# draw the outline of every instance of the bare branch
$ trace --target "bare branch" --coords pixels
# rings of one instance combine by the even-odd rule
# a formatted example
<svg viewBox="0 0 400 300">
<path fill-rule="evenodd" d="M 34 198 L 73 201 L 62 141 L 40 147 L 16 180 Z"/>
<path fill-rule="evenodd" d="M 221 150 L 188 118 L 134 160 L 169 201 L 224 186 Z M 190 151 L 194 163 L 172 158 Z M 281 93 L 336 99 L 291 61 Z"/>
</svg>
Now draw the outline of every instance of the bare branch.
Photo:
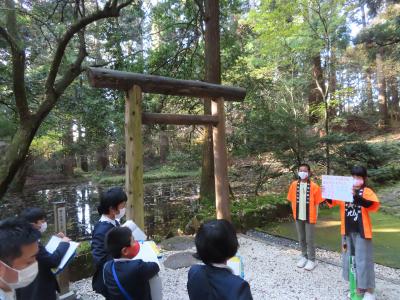
<svg viewBox="0 0 400 300">
<path fill-rule="evenodd" d="M 4 27 L 0 26 L 0 34 L 7 42 L 10 46 L 10 48 L 14 51 L 18 51 L 19 49 L 19 47 L 17 43 L 14 39 L 7 31 Z"/>
<path fill-rule="evenodd" d="M 25 51 L 20 45 L 21 43 L 19 39 L 17 23 L 16 19 L 16 15 L 15 4 L 13 0 L 7 0 L 6 3 L 8 10 L 6 17 L 6 23 L 7 31 L 3 27 L 1 31 L 2 36 L 6 38 L 9 43 L 11 48 L 12 60 L 13 91 L 17 109 L 21 122 L 25 122 L 28 118 L 30 114 L 27 99 L 25 85 Z"/>
<path fill-rule="evenodd" d="M 66 32 L 61 39 L 57 47 L 47 80 L 45 85 L 46 91 L 50 91 L 54 88 L 53 86 L 66 48 L 73 36 L 85 27 L 91 23 L 98 20 L 110 17 L 118 17 L 120 10 L 133 2 L 133 0 L 129 0 L 117 6 L 118 1 L 114 0 L 110 6 L 110 2 L 107 2 L 102 10 L 98 11 L 83 18 L 74 23 Z"/>
</svg>

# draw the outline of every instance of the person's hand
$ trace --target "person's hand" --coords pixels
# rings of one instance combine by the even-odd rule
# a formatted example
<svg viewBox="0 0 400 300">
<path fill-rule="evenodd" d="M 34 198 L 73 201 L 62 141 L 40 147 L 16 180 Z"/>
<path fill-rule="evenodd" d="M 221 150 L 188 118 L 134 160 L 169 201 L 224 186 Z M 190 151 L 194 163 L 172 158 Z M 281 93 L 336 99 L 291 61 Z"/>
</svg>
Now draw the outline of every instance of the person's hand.
<svg viewBox="0 0 400 300">
<path fill-rule="evenodd" d="M 63 243 L 64 242 L 70 242 L 71 240 L 71 239 L 65 236 L 62 238 Z"/>
<path fill-rule="evenodd" d="M 61 232 L 60 232 L 56 234 L 56 236 L 62 239 L 65 237 L 65 234 Z"/>
</svg>

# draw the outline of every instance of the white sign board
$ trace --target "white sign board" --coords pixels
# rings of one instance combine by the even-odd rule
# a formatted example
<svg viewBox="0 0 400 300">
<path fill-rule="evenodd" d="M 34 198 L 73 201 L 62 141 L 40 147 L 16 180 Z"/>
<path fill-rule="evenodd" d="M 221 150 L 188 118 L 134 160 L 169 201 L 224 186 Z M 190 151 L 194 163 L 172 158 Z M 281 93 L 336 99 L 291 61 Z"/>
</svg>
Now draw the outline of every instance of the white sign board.
<svg viewBox="0 0 400 300">
<path fill-rule="evenodd" d="M 322 175 L 322 197 L 325 199 L 338 200 L 348 202 L 353 202 L 353 196 L 352 192 L 353 186 L 353 178 L 349 176 L 340 176 Z"/>
</svg>

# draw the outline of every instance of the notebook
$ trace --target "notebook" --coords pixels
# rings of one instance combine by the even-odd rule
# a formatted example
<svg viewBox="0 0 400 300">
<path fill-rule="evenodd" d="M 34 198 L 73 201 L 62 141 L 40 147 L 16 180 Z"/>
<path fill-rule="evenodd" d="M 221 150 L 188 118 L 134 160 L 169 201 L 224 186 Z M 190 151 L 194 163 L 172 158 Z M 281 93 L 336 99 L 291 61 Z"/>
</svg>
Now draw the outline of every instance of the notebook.
<svg viewBox="0 0 400 300">
<path fill-rule="evenodd" d="M 121 226 L 130 228 L 132 232 L 132 234 L 135 240 L 140 241 L 145 241 L 147 238 L 146 234 L 131 220 L 128 220 Z"/>
<path fill-rule="evenodd" d="M 139 259 L 141 259 L 146 262 L 154 262 L 156 263 L 161 267 L 160 263 L 158 259 L 157 253 L 154 249 L 152 245 L 153 243 L 154 245 L 156 244 L 152 241 L 146 241 L 142 243 L 140 243 L 140 249 L 138 254 L 133 258 L 134 260 Z"/>
<path fill-rule="evenodd" d="M 240 255 L 235 255 L 234 257 L 230 258 L 227 262 L 227 266 L 228 266 L 232 269 L 233 273 L 234 274 L 241 277 L 243 280 L 244 278 L 244 270 L 243 261 Z"/>
<path fill-rule="evenodd" d="M 79 243 L 72 241 L 69 242 L 69 247 L 67 251 L 62 259 L 60 263 L 55 269 L 53 272 L 54 274 L 58 274 L 63 271 L 63 270 L 70 261 L 75 256 L 77 248 L 79 245 Z M 48 252 L 50 253 L 54 253 L 58 246 L 62 240 L 62 239 L 56 236 L 52 236 L 51 238 L 45 247 Z"/>
</svg>

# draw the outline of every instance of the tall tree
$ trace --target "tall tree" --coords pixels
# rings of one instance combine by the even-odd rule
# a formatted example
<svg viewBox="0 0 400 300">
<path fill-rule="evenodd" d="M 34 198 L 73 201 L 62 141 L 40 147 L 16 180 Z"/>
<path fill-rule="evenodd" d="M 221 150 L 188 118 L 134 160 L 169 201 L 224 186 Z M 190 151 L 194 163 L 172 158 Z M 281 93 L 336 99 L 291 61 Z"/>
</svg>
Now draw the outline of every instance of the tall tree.
<svg viewBox="0 0 400 300">
<path fill-rule="evenodd" d="M 219 0 L 205 0 L 204 10 L 205 32 L 205 81 L 212 83 L 221 84 L 220 44 L 219 5 Z M 200 197 L 214 200 L 215 196 L 214 169 L 213 141 L 212 130 L 212 126 L 205 126 L 203 144 L 202 169 L 200 191 Z M 204 99 L 204 114 L 211 114 L 211 99 Z"/>
<path fill-rule="evenodd" d="M 0 160 L 0 198 L 4 195 L 18 170 L 25 160 L 32 141 L 40 125 L 57 103 L 63 93 L 83 70 L 82 65 L 87 55 L 85 35 L 85 27 L 99 20 L 119 16 L 121 10 L 133 2 L 133 0 L 120 1 L 114 0 L 105 2 L 102 8 L 95 5 L 89 10 L 85 1 L 75 1 L 73 9 L 76 13 L 72 13 L 73 18 L 64 15 L 66 4 L 60 8 L 59 2 L 42 3 L 33 4 L 32 9 L 27 9 L 11 0 L 6 0 L 6 19 L 5 24 L 0 24 L 0 35 L 7 43 L 10 50 L 10 62 L 12 66 L 12 89 L 18 114 L 18 126 L 5 154 Z M 59 36 L 51 30 L 52 24 L 48 24 L 47 30 L 56 36 L 51 45 L 49 56 L 51 57 L 50 66 L 46 73 L 44 88 L 40 96 L 41 101 L 35 107 L 30 101 L 28 84 L 26 81 L 27 69 L 32 61 L 27 59 L 27 54 L 30 55 L 33 51 L 27 48 L 29 46 L 36 49 L 43 48 L 43 45 L 36 45 L 37 41 L 31 41 L 26 33 L 29 28 L 29 24 L 21 24 L 21 18 L 17 18 L 17 12 L 34 19 L 30 11 L 36 9 L 36 5 L 40 8 L 42 4 L 53 6 L 54 11 L 59 9 L 61 18 L 64 24 L 62 32 Z"/>
</svg>

